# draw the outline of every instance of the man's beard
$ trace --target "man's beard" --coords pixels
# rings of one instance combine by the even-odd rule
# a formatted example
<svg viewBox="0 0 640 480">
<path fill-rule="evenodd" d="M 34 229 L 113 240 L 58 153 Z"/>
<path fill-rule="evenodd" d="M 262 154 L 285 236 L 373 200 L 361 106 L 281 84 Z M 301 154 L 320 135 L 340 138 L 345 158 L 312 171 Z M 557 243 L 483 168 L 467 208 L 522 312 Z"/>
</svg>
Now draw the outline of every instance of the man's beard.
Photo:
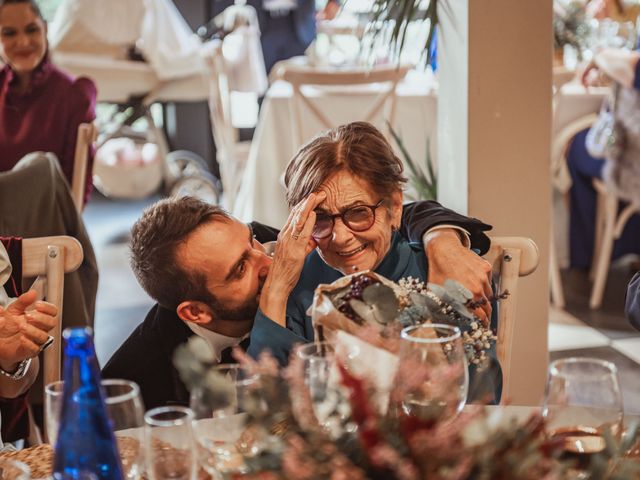
<svg viewBox="0 0 640 480">
<path fill-rule="evenodd" d="M 257 295 L 252 297 L 237 307 L 233 308 L 229 308 L 224 305 L 210 294 L 208 303 L 217 319 L 228 321 L 236 321 L 253 320 L 259 308 L 259 299 L 264 283 L 266 279 L 261 279 L 259 285 Z"/>
<path fill-rule="evenodd" d="M 258 310 L 259 306 L 258 299 L 254 297 L 236 308 L 228 308 L 224 306 L 217 301 L 210 305 L 216 318 L 227 321 L 234 321 L 253 320 Z"/>
</svg>

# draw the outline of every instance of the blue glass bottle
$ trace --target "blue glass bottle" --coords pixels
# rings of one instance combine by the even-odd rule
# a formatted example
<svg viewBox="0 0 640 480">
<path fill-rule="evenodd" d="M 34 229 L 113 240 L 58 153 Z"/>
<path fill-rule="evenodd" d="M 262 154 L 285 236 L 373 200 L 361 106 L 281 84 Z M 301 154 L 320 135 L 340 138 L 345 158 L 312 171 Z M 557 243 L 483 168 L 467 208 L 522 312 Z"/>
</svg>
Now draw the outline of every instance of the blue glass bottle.
<svg viewBox="0 0 640 480">
<path fill-rule="evenodd" d="M 54 478 L 74 479 L 79 478 L 87 478 L 87 474 L 92 474 L 100 480 L 116 480 L 123 479 L 123 471 L 115 437 L 107 414 L 98 366 L 90 328 L 72 328 L 64 330 L 63 335 L 65 342 L 65 354 L 63 372 L 64 387 L 57 441 L 55 447 L 54 470 Z"/>
</svg>

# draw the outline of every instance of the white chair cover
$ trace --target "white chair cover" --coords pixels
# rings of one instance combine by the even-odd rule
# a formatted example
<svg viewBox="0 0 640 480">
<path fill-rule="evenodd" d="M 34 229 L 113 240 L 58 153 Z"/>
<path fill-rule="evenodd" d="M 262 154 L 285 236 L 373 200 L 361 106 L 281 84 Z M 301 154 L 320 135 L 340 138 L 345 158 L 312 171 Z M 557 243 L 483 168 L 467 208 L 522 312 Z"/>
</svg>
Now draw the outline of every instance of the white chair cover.
<svg viewBox="0 0 640 480">
<path fill-rule="evenodd" d="M 125 58 L 127 48 L 135 44 L 141 33 L 141 27 L 145 12 L 144 0 L 63 0 L 56 12 L 55 16 L 48 29 L 49 44 L 51 49 L 72 52 L 92 53 L 110 56 L 114 58 Z"/>
<path fill-rule="evenodd" d="M 175 6 L 170 0 L 144 0 L 146 12 L 142 26 L 140 48 L 145 57 L 161 80 L 166 80 L 184 77 L 196 74 L 202 74 L 205 69 L 204 61 L 200 53 L 201 41 L 193 32 Z"/>
</svg>

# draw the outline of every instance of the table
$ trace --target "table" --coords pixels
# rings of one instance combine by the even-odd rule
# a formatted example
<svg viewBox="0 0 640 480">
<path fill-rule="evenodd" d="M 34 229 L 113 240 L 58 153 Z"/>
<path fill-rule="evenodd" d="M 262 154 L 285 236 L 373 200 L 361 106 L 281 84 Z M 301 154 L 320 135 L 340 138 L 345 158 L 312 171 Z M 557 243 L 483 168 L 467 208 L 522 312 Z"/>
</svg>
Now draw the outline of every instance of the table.
<svg viewBox="0 0 640 480">
<path fill-rule="evenodd" d="M 576 82 L 564 84 L 555 98 L 556 102 L 554 109 L 553 130 L 554 134 L 558 133 L 572 122 L 580 118 L 590 114 L 599 112 L 602 103 L 611 90 L 607 87 L 591 87 L 587 88 Z"/>
<path fill-rule="evenodd" d="M 290 84 L 279 80 L 271 86 L 264 99 L 238 196 L 233 209 L 233 215 L 244 221 L 256 220 L 276 227 L 284 225 L 289 213 L 285 200 L 283 176 L 287 164 L 298 148 L 295 132 L 292 127 L 292 89 Z M 425 160 L 428 139 L 432 155 L 436 150 L 437 100 L 435 90 L 435 80 L 426 74 L 410 71 L 405 80 L 398 85 L 397 96 L 395 130 L 402 138 L 414 161 L 422 164 Z M 368 88 L 356 91 L 352 89 L 348 91 L 317 89 L 311 93 L 312 100 L 337 125 L 360 119 L 358 115 L 365 111 L 370 102 L 376 97 L 376 90 Z M 308 139 L 325 128 L 313 115 L 302 110 L 304 124 L 302 128 L 304 138 Z M 380 128 L 385 123 L 381 120 L 375 124 Z"/>
<path fill-rule="evenodd" d="M 34 479 L 45 478 L 50 474 L 52 467 L 53 452 L 51 446 L 46 444 L 14 452 L 6 452 L 0 453 L 0 458 L 11 458 L 25 462 L 31 468 Z M 489 406 L 485 407 L 490 415 L 498 415 L 502 413 L 499 418 L 494 417 L 498 424 L 505 425 L 512 419 L 516 419 L 519 423 L 523 423 L 533 412 L 540 411 L 540 407 L 522 406 L 512 406 Z M 624 419 L 625 425 L 629 425 L 632 420 L 640 420 L 640 416 L 627 414 Z M 199 473 L 198 480 L 206 480 L 210 478 L 201 468 Z M 204 420 L 205 423 L 211 420 Z"/>
</svg>

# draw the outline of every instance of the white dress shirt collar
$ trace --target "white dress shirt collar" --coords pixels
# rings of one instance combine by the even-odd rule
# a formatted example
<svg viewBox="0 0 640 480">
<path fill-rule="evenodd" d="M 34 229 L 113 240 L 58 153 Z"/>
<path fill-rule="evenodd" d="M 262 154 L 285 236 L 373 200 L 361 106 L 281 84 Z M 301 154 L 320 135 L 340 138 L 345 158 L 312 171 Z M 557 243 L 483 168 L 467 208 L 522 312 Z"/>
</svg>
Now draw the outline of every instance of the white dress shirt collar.
<svg viewBox="0 0 640 480">
<path fill-rule="evenodd" d="M 243 337 L 232 337 L 226 336 L 205 328 L 193 322 L 185 322 L 192 331 L 201 338 L 205 339 L 212 349 L 215 357 L 218 362 L 220 362 L 222 353 L 225 349 L 239 344 L 242 340 L 248 336 L 248 334 Z"/>
</svg>

